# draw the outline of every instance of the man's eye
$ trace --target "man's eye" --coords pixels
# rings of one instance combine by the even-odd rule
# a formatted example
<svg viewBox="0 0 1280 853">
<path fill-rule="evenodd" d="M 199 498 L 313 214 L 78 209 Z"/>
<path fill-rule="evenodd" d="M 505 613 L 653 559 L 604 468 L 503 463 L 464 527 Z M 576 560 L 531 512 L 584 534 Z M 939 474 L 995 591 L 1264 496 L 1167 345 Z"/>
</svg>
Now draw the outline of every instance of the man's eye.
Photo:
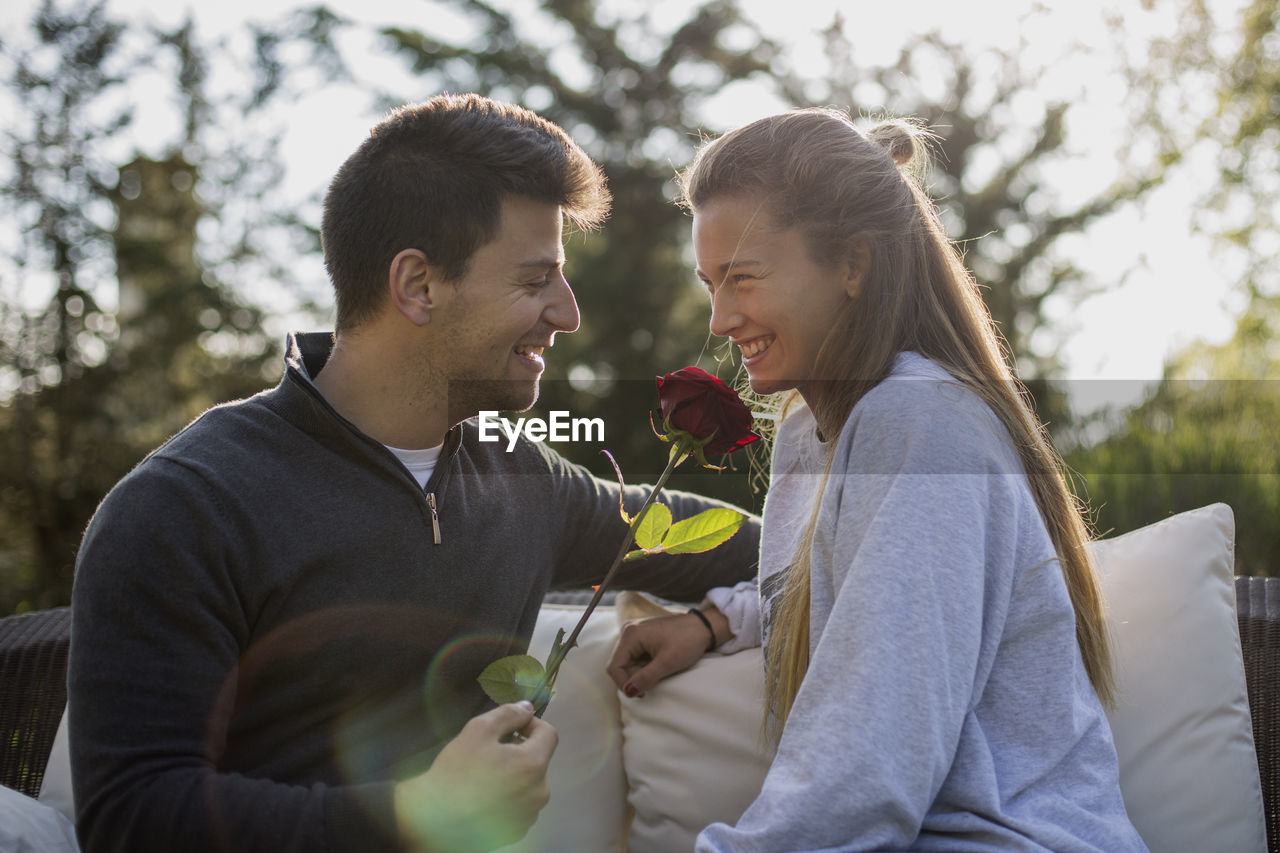
<svg viewBox="0 0 1280 853">
<path fill-rule="evenodd" d="M 548 286 L 552 283 L 552 279 L 550 277 L 543 279 L 526 283 L 526 286 L 534 288 L 543 288 Z"/>
</svg>

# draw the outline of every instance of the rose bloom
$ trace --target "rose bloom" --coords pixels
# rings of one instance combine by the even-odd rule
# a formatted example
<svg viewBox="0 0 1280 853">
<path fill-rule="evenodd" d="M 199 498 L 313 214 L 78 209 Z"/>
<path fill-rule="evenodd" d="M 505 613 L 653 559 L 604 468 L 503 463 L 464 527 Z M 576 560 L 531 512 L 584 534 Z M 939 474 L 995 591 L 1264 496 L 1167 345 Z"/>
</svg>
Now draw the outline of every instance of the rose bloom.
<svg viewBox="0 0 1280 853">
<path fill-rule="evenodd" d="M 699 441 L 712 437 L 702 448 L 704 454 L 722 454 L 731 452 L 759 440 L 760 436 L 751 431 L 752 414 L 734 391 L 714 376 L 696 367 L 687 367 L 656 378 L 660 410 L 667 429 L 686 432 Z"/>
</svg>

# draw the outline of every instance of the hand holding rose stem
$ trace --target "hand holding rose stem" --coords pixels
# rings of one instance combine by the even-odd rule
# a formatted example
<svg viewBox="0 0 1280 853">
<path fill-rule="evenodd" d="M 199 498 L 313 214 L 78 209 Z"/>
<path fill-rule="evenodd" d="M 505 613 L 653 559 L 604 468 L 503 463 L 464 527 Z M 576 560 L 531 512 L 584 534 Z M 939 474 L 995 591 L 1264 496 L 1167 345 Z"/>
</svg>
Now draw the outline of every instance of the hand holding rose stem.
<svg viewBox="0 0 1280 853">
<path fill-rule="evenodd" d="M 620 515 L 630 525 L 613 562 L 567 641 L 562 628 L 553 642 L 545 667 L 530 655 L 513 655 L 490 663 L 477 679 L 487 694 L 496 703 L 531 701 L 539 718 L 552 698 L 558 670 L 623 562 L 658 553 L 678 554 L 708 551 L 730 538 L 746 519 L 744 513 L 728 508 L 710 508 L 688 519 L 673 523 L 669 508 L 655 500 L 674 469 L 691 455 L 704 467 L 723 470 L 706 462 L 706 454 L 727 454 L 760 439 L 751 430 L 752 413 L 731 389 L 699 368 L 688 367 L 656 379 L 664 432 L 654 431 L 661 440 L 672 443 L 667 465 L 634 517 L 627 514 L 620 495 Z M 612 456 L 605 451 L 622 484 L 622 474 Z"/>
</svg>

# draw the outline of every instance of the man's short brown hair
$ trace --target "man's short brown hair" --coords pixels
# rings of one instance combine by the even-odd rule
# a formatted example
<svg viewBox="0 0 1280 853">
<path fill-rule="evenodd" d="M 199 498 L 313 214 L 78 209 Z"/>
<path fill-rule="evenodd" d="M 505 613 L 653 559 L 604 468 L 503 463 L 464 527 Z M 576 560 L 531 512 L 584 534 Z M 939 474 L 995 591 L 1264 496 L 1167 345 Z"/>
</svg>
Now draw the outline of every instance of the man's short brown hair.
<svg viewBox="0 0 1280 853">
<path fill-rule="evenodd" d="M 321 232 L 325 263 L 336 293 L 338 330 L 350 328 L 374 316 L 386 294 L 385 283 L 391 260 L 403 249 L 419 249 L 449 282 L 463 278 L 473 253 L 496 235 L 503 200 L 511 195 L 560 206 L 568 221 L 584 231 L 598 226 L 608 215 L 610 196 L 601 170 L 560 127 L 524 108 L 472 94 L 443 94 L 421 103 L 400 106 L 371 130 L 369 138 L 343 163 L 325 195 Z"/>
</svg>

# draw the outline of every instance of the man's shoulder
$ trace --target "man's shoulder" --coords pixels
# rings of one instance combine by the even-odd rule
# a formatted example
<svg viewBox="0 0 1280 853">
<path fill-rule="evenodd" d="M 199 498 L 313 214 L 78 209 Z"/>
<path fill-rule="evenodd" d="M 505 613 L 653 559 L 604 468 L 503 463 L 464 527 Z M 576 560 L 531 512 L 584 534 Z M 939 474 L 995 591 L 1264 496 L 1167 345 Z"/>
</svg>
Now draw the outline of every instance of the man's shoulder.
<svg viewBox="0 0 1280 853">
<path fill-rule="evenodd" d="M 265 391 L 252 397 L 217 404 L 199 415 L 154 451 L 148 458 L 159 457 L 173 460 L 206 458 L 247 452 L 250 438 L 267 433 L 267 424 L 277 420 L 268 403 L 271 391 Z"/>
</svg>

